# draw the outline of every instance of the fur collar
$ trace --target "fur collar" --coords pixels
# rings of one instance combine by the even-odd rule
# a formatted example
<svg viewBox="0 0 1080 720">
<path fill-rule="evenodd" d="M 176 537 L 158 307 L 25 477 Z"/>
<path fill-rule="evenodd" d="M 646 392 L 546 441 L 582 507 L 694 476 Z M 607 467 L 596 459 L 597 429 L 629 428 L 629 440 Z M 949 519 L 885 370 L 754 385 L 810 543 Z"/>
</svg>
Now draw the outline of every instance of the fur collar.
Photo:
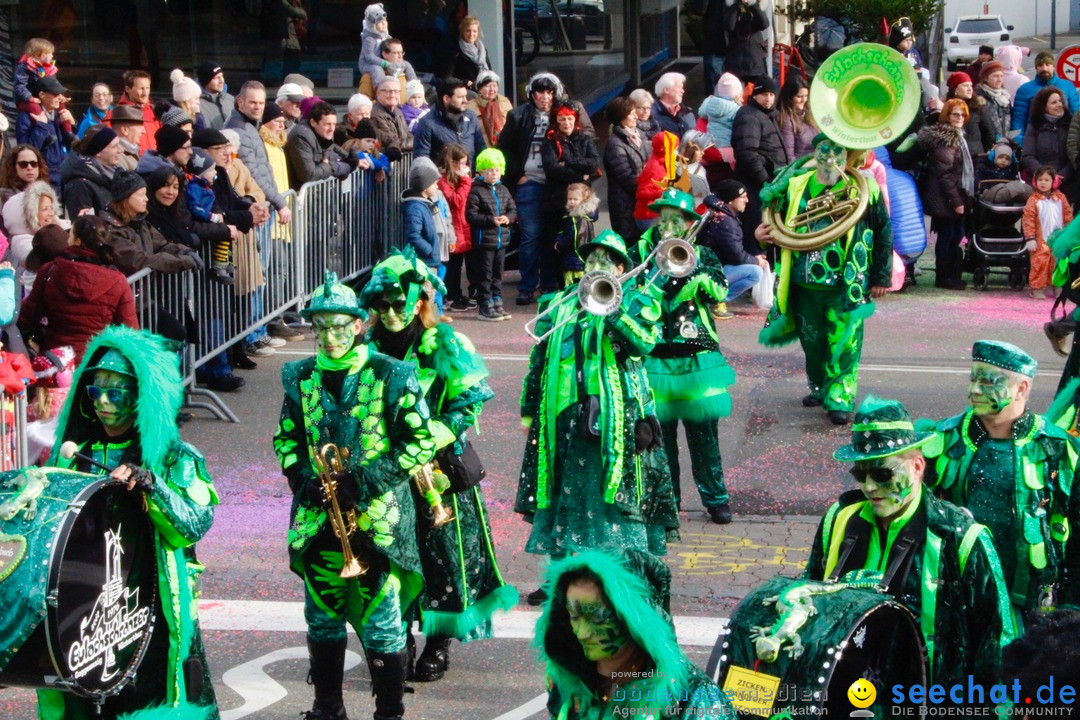
<svg viewBox="0 0 1080 720">
<path fill-rule="evenodd" d="M 590 197 L 571 211 L 569 215 L 576 217 L 592 217 L 596 213 L 599 203 L 599 196 L 594 192 Z"/>
<path fill-rule="evenodd" d="M 965 141 L 962 128 L 954 128 L 947 124 L 941 122 L 921 128 L 918 134 L 919 143 L 927 147 L 960 147 Z"/>
</svg>

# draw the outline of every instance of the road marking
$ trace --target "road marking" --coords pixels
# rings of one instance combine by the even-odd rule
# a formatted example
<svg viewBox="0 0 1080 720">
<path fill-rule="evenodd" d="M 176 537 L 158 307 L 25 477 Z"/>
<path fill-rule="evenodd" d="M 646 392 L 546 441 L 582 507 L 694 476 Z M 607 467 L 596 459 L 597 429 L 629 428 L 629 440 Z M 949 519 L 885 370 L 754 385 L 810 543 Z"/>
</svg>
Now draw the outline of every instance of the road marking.
<svg viewBox="0 0 1080 720">
<path fill-rule="evenodd" d="M 268 707 L 287 697 L 288 691 L 265 672 L 264 667 L 271 664 L 285 660 L 308 660 L 308 651 L 306 647 L 292 647 L 277 650 L 228 670 L 223 674 L 222 682 L 240 696 L 244 702 L 240 707 L 221 712 L 221 720 L 240 720 Z M 346 650 L 344 668 L 346 672 L 362 663 L 362 658 L 354 652 Z"/>
<path fill-rule="evenodd" d="M 303 602 L 223 600 L 202 599 L 199 605 L 199 618 L 201 629 L 211 631 L 277 632 L 306 632 L 307 627 L 303 614 Z M 674 618 L 678 640 L 681 645 L 695 647 L 712 647 L 720 631 L 726 624 L 728 618 L 717 618 L 693 616 L 678 616 Z M 495 637 L 501 639 L 522 639 L 531 640 L 534 636 L 536 623 L 540 615 L 539 611 L 513 610 L 505 613 L 497 613 L 493 619 Z"/>
<path fill-rule="evenodd" d="M 524 720 L 535 715 L 540 712 L 546 710 L 548 697 L 546 693 L 536 697 L 524 704 L 506 713 L 495 718 L 494 720 Z"/>
</svg>

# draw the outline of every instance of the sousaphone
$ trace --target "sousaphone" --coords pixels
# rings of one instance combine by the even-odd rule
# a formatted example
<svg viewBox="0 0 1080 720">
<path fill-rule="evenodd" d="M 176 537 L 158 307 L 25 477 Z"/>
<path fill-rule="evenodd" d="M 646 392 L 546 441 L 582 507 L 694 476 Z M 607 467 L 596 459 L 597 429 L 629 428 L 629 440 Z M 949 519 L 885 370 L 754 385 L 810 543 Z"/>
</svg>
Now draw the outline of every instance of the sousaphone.
<svg viewBox="0 0 1080 720">
<path fill-rule="evenodd" d="M 810 86 L 809 107 L 819 129 L 835 143 L 854 151 L 871 149 L 888 143 L 909 127 L 921 104 L 921 88 L 914 69 L 900 53 L 890 47 L 875 43 L 861 43 L 846 47 L 833 54 L 819 68 Z M 847 233 L 865 213 L 869 199 L 868 184 L 849 154 L 849 161 L 843 172 L 853 187 L 848 187 L 837 193 L 829 192 L 811 200 L 805 212 L 797 216 L 788 224 L 779 209 L 786 192 L 782 187 L 773 188 L 772 199 L 763 209 L 763 221 L 770 225 L 775 244 L 797 252 L 820 249 Z M 794 174 L 817 167 L 813 156 L 806 156 L 784 169 L 779 176 L 786 181 Z"/>
</svg>

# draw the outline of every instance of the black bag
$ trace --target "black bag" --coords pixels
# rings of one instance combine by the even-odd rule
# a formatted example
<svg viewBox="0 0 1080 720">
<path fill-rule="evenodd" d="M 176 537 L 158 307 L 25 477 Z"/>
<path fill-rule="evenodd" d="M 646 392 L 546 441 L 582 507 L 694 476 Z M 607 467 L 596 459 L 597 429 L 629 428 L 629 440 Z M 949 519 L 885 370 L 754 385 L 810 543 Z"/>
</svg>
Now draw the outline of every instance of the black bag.
<svg viewBox="0 0 1080 720">
<path fill-rule="evenodd" d="M 440 468 L 448 478 L 450 483 L 449 492 L 458 493 L 473 488 L 486 477 L 486 471 L 471 441 L 466 441 L 463 450 L 460 455 L 454 453 L 453 445 L 448 445 L 436 453 L 436 459 Z"/>
</svg>

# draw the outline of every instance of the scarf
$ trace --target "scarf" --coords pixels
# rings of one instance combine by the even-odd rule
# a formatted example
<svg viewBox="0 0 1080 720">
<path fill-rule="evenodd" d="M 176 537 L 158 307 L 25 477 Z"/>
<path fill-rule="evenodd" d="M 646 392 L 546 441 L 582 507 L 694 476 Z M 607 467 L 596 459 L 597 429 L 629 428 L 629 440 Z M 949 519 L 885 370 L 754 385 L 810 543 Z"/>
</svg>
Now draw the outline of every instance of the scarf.
<svg viewBox="0 0 1080 720">
<path fill-rule="evenodd" d="M 148 213 L 147 218 L 149 222 L 165 239 L 182 245 L 186 247 L 195 247 L 191 231 L 183 224 L 174 210 L 176 204 L 183 201 L 182 196 L 178 196 L 173 205 L 167 207 L 158 202 L 151 192 L 148 207 Z"/>
<path fill-rule="evenodd" d="M 961 184 L 964 191 L 968 197 L 974 197 L 974 176 L 972 160 L 966 140 L 963 137 L 963 130 L 954 128 L 955 131 L 961 135 L 961 141 L 959 144 L 962 152 L 963 164 Z"/>
<path fill-rule="evenodd" d="M 316 351 L 316 367 L 325 372 L 335 372 L 344 370 L 351 374 L 359 371 L 368 360 L 368 350 L 366 345 L 358 342 L 341 358 L 334 359 L 327 356 L 321 351 Z"/>
<path fill-rule="evenodd" d="M 475 43 L 467 43 L 463 40 L 459 39 L 459 50 L 472 62 L 481 70 L 490 69 L 487 56 L 486 48 L 482 40 L 478 38 Z"/>
<path fill-rule="evenodd" d="M 90 165 L 96 169 L 101 175 L 110 181 L 112 180 L 115 173 L 118 168 L 116 166 L 111 167 L 106 166 L 95 157 L 89 157 L 87 159 Z"/>
<path fill-rule="evenodd" d="M 264 143 L 270 146 L 280 148 L 284 148 L 287 140 L 287 133 L 278 133 L 274 131 L 267 125 L 261 125 L 258 130 L 260 137 Z"/>
<path fill-rule="evenodd" d="M 996 89 L 992 88 L 985 84 L 980 84 L 979 87 L 989 100 L 993 100 L 999 107 L 1010 107 L 1012 100 L 1008 91 L 1004 88 Z"/>
<path fill-rule="evenodd" d="M 633 145 L 635 147 L 641 147 L 641 137 L 636 127 L 631 128 L 623 127 L 621 129 L 627 138 Z"/>
<path fill-rule="evenodd" d="M 1049 113 L 1044 113 L 1044 118 L 1048 123 L 1053 124 L 1057 124 L 1064 117 L 1064 113 L 1053 115 Z"/>
<path fill-rule="evenodd" d="M 400 360 L 406 360 L 409 352 L 425 329 L 418 312 L 411 322 L 402 331 L 394 332 L 387 330 L 381 322 L 377 322 L 372 329 L 371 335 L 380 352 Z"/>
<path fill-rule="evenodd" d="M 489 102 L 484 101 L 478 97 L 477 102 L 481 109 L 480 118 L 485 134 L 490 138 L 492 146 L 496 143 L 499 135 L 505 124 L 506 116 L 499 101 L 499 94 L 494 99 Z"/>
</svg>

